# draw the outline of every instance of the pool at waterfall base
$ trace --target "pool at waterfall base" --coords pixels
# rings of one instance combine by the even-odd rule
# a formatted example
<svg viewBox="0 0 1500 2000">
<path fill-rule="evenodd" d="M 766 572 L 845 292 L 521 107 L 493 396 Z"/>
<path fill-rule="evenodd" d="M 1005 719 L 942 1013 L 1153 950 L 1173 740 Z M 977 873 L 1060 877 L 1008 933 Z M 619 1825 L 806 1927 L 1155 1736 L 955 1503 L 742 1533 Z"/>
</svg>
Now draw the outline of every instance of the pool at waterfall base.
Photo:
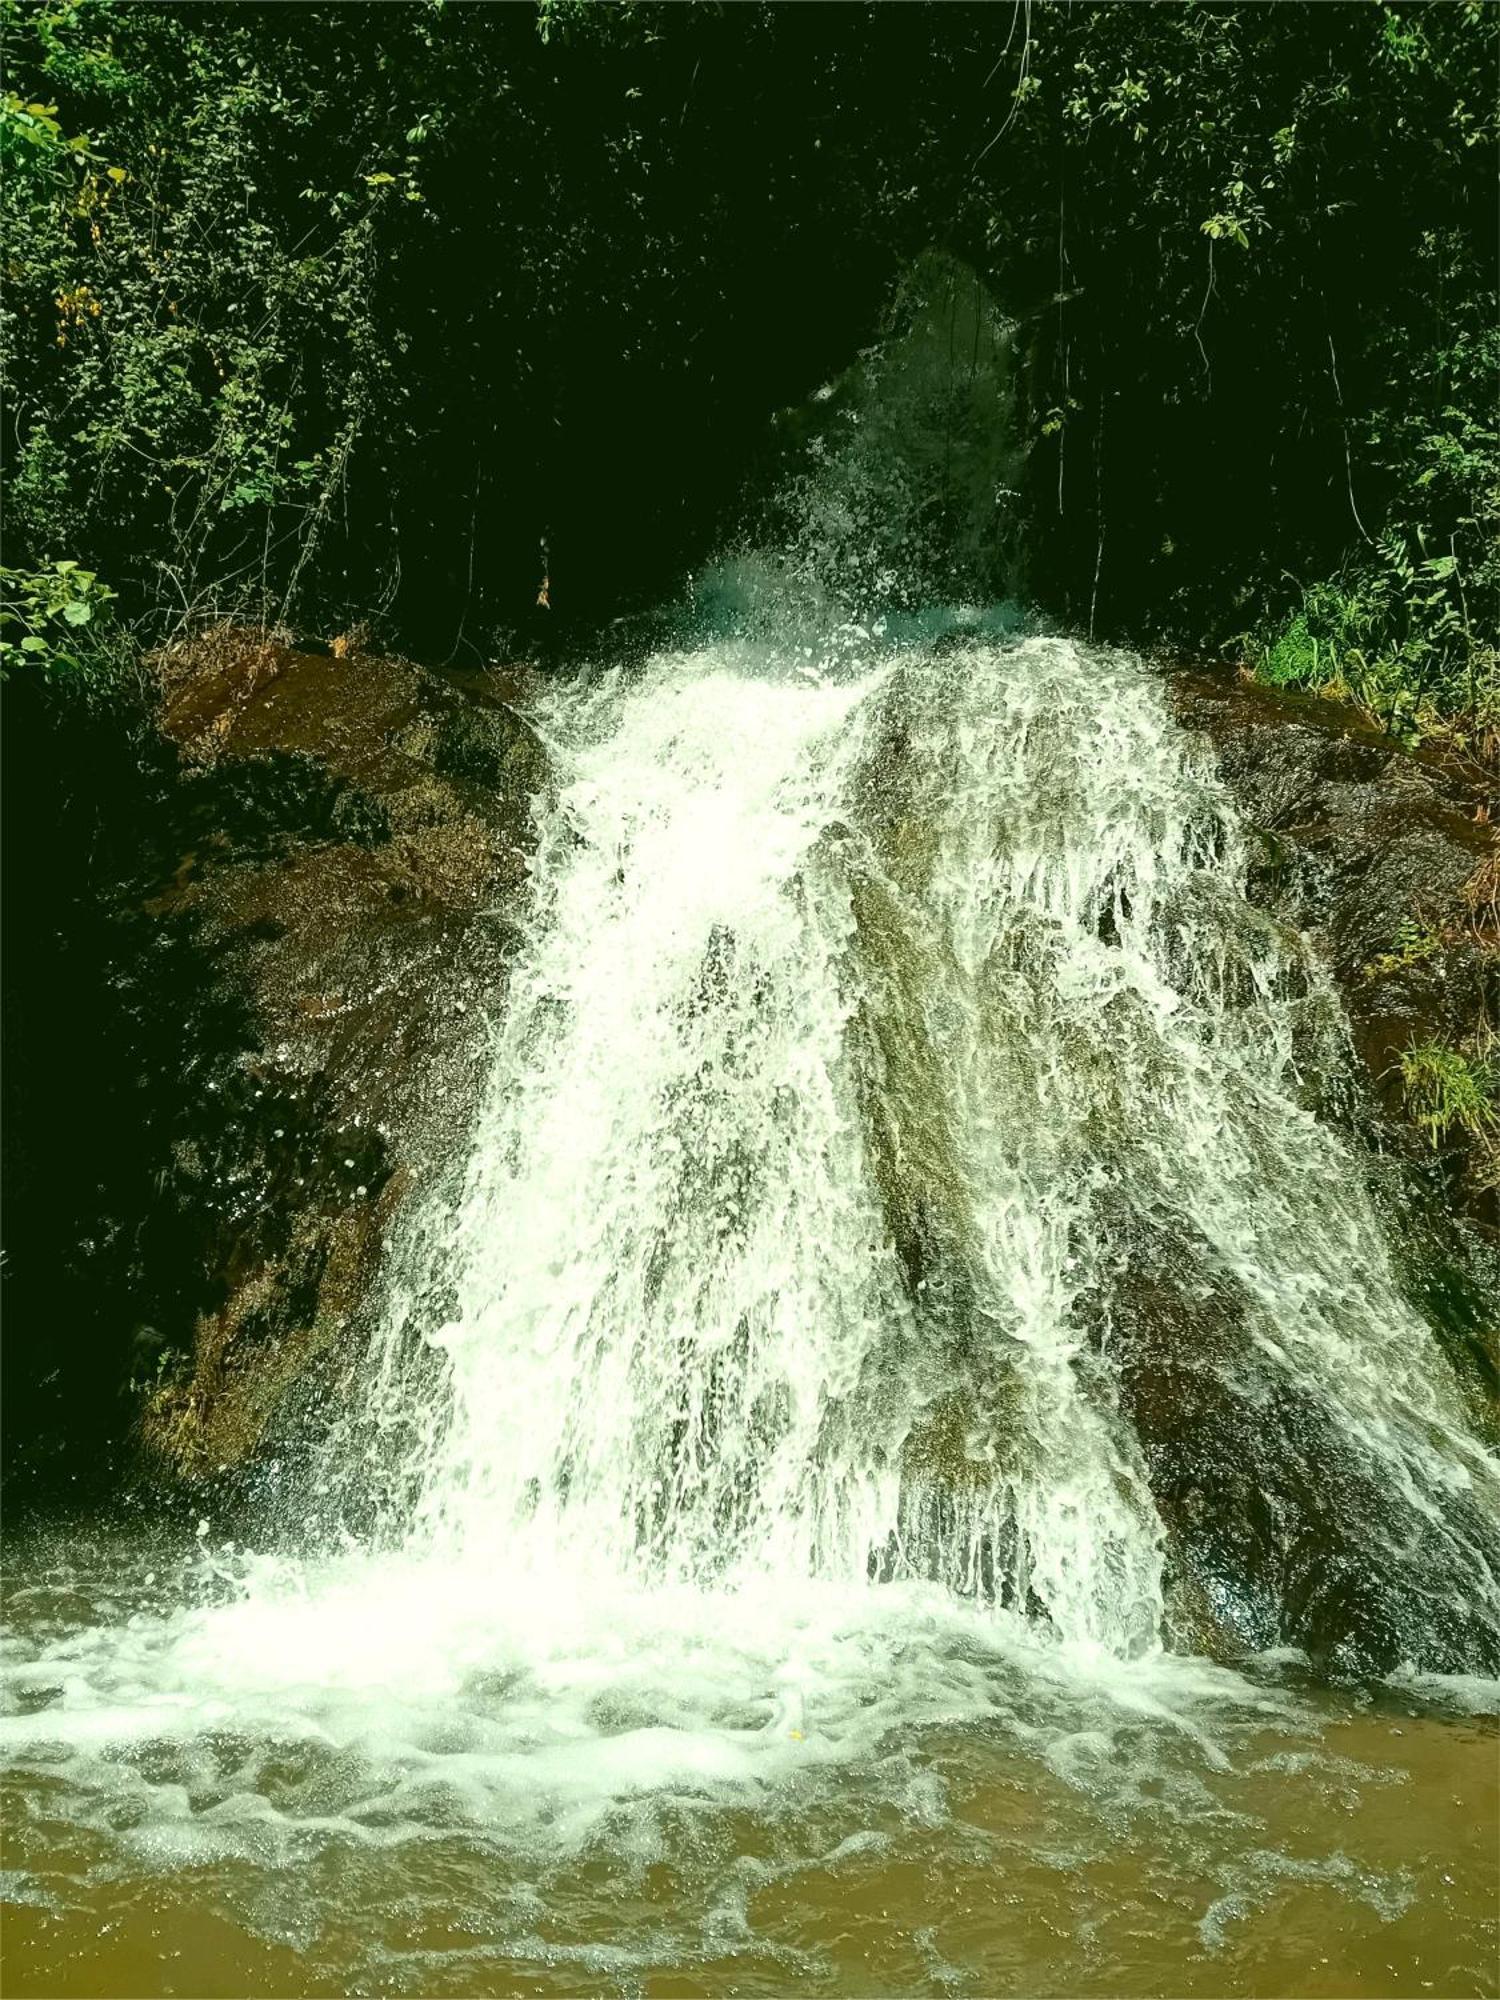
<svg viewBox="0 0 1500 2000">
<path fill-rule="evenodd" d="M 614 1592 L 591 1580 L 356 1557 L 318 1573 L 199 1553 L 171 1580 L 168 1552 L 85 1535 L 23 1549 L 13 1584 L 6 1792 L 5 1990 L 16 1995 L 453 1994 L 1493 1994 L 1497 1727 L 1485 1685 L 1412 1679 L 1358 1692 L 1318 1688 L 1287 1659 L 1250 1662 L 1239 1672 L 1165 1654 L 1135 1664 L 1048 1647 L 1017 1619 L 964 1609 L 930 1586 Z"/>
</svg>

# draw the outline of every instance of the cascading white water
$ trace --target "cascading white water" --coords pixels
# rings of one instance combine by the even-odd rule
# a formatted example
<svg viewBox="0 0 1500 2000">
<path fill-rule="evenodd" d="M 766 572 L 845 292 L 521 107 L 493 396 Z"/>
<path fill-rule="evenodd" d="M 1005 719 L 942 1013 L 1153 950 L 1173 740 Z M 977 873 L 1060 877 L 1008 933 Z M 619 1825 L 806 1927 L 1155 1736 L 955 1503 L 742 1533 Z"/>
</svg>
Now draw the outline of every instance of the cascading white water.
<svg viewBox="0 0 1500 2000">
<path fill-rule="evenodd" d="M 818 1577 L 847 1584 L 914 1574 L 1039 1617 L 1062 1639 L 1128 1658 L 1160 1641 L 1164 1541 L 1141 1440 L 1122 1406 L 1119 1345 L 1137 1233 L 1172 1242 L 1179 1287 L 1234 1327 L 1215 1365 L 1249 1425 L 1288 1394 L 1312 1417 L 1319 1476 L 1379 1495 L 1367 1529 L 1389 1551 L 1436 1549 L 1488 1620 L 1500 1605 L 1478 1519 L 1498 1489 L 1431 1332 L 1402 1300 L 1369 1198 L 1339 1139 L 1303 1102 L 1340 1040 L 1337 1007 L 1294 941 L 1244 901 L 1242 840 L 1207 758 L 1174 727 L 1156 681 L 1127 659 L 1050 638 L 891 649 L 847 626 L 820 645 L 723 642 L 549 697 L 535 718 L 556 753 L 557 787 L 539 806 L 535 912 L 502 1015 L 460 1199 L 425 1214 L 398 1254 L 373 1396 L 378 1416 L 410 1433 L 415 1380 L 424 1379 L 413 1546 L 600 1590 L 625 1579 L 720 1587 Z M 414 1326 L 446 1362 L 422 1379 L 408 1367 Z M 436 1273 L 444 1323 L 422 1319 Z"/>
<path fill-rule="evenodd" d="M 553 680 L 531 714 L 552 752 L 523 939 L 493 1014 L 469 1147 L 389 1245 L 383 1326 L 302 1487 L 238 1547 L 205 1515 L 186 1561 L 168 1525 L 44 1535 L 20 1557 L 0 1662 L 11 1963 L 108 1991 L 617 1992 L 1292 1990 L 1388 1991 L 1488 1990 L 1493 1874 L 1477 1755 L 1500 1632 L 1500 1484 L 1433 1333 L 1405 1301 L 1358 1159 L 1326 1116 L 1347 1052 L 1338 1002 L 1299 942 L 1245 899 L 1245 843 L 1207 752 L 1174 726 L 1160 681 L 1124 655 L 1015 633 L 1017 614 L 934 608 L 998 584 L 1014 443 L 1007 329 L 972 277 L 927 258 L 912 277 L 913 324 L 828 394 L 833 422 L 782 499 L 782 549 L 700 578 L 695 606 L 738 630 L 592 681 Z M 1391 1683 L 1373 1695 L 1308 1686 L 1288 1641 Z M 873 630 L 826 609 L 831 599 L 892 607 Z"/>
<path fill-rule="evenodd" d="M 164 1537 L 49 1540 L 29 1557 L 0 1667 L 19 1923 L 39 1963 L 70 1937 L 89 1965 L 125 1924 L 163 1992 L 232 1960 L 250 1991 L 271 1948 L 290 1991 L 638 1991 L 659 1976 L 706 1991 L 869 1990 L 877 1959 L 903 1991 L 1119 1991 L 1150 1956 L 1160 1990 L 1224 1991 L 1300 1975 L 1335 1938 L 1355 1938 L 1381 1978 L 1396 1961 L 1481 1991 L 1492 1877 L 1460 1713 L 1493 1702 L 1494 1684 L 1404 1676 L 1374 1700 L 1299 1690 L 1285 1655 L 1221 1667 L 1193 1654 L 1192 1589 L 1221 1617 L 1202 1643 L 1271 1644 L 1235 1619 L 1235 1592 L 1317 1597 L 1334 1630 L 1395 1601 L 1418 1668 L 1466 1661 L 1445 1636 L 1494 1630 L 1495 1479 L 1429 1329 L 1405 1306 L 1354 1158 L 1307 1104 L 1343 1051 L 1339 1009 L 1296 942 L 1244 900 L 1241 838 L 1206 754 L 1173 726 L 1157 680 L 1128 659 L 1049 638 L 1003 644 L 960 621 L 942 642 L 841 628 L 711 643 L 584 686 L 555 683 L 533 717 L 553 748 L 527 932 L 496 1014 L 470 1152 L 392 1246 L 385 1318 L 343 1446 L 345 1547 L 233 1549 L 202 1520 L 198 1560 L 180 1565 Z M 1420 1779 L 1392 1809 L 1393 1737 Z M 1272 1539 L 1233 1539 L 1259 1507 Z"/>
</svg>

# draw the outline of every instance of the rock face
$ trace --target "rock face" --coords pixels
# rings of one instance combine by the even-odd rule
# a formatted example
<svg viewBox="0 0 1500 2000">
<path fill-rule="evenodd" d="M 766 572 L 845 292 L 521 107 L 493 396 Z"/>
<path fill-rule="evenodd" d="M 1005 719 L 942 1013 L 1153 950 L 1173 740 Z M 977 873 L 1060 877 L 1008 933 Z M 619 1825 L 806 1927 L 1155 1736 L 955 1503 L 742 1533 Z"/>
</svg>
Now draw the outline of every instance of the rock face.
<svg viewBox="0 0 1500 2000">
<path fill-rule="evenodd" d="M 144 1400 L 143 1433 L 152 1453 L 186 1476 L 211 1474 L 245 1461 L 295 1391 L 326 1382 L 321 1362 L 355 1352 L 384 1230 L 464 1110 L 476 994 L 503 982 L 506 930 L 526 877 L 530 798 L 547 783 L 545 752 L 511 703 L 521 686 L 499 675 L 448 676 L 358 651 L 327 658 L 226 629 L 160 661 L 162 731 L 180 753 L 179 804 L 185 837 L 172 874 L 145 903 L 154 949 L 190 952 L 207 985 L 186 999 L 180 1075 L 163 1081 L 188 1100 L 160 1170 L 189 1229 L 204 1284 L 187 1341 L 180 1323 L 156 1355 L 157 1381 Z"/>
<path fill-rule="evenodd" d="M 1402 1087 L 1401 1056 L 1414 1044 L 1435 1043 L 1481 1060 L 1500 1025 L 1500 811 L 1479 773 L 1465 773 L 1437 756 L 1402 750 L 1346 706 L 1284 694 L 1227 675 L 1178 673 L 1169 684 L 1180 719 L 1213 740 L 1221 770 L 1258 839 L 1260 853 L 1250 888 L 1257 899 L 1307 935 L 1340 986 L 1356 1048 L 1383 1116 L 1382 1139 L 1425 1167 L 1440 1169 L 1450 1203 L 1490 1229 L 1499 1224 L 1496 1142 L 1456 1124 L 1436 1138 L 1412 1120 Z"/>
<path fill-rule="evenodd" d="M 1443 1527 L 1407 1521 L 1403 1535 L 1383 1531 L 1390 1517 L 1379 1464 L 1361 1454 L 1316 1398 L 1284 1379 L 1250 1402 L 1238 1384 L 1245 1340 L 1232 1284 L 1206 1292 L 1176 1268 L 1171 1243 L 1136 1238 L 1129 1270 L 1110 1305 L 1111 1339 L 1120 1372 L 1121 1403 L 1142 1445 L 1152 1495 L 1166 1532 L 1164 1577 L 1168 1641 L 1175 1649 L 1230 1660 L 1277 1647 L 1297 1647 L 1321 1670 L 1340 1678 L 1385 1673 L 1410 1660 L 1430 1671 L 1493 1675 L 1500 1670 L 1500 1635 L 1468 1602 L 1473 1583 L 1467 1552 L 1493 1564 L 1500 1542 L 1482 1497 L 1453 1494 Z M 1494 1395 L 1475 1380 L 1476 1399 Z"/>
<path fill-rule="evenodd" d="M 1484 793 L 1439 760 L 1399 751 L 1342 706 L 1283 696 L 1229 677 L 1184 672 L 1169 683 L 1180 718 L 1213 741 L 1225 777 L 1260 844 L 1251 895 L 1304 935 L 1335 976 L 1350 1021 L 1354 1076 L 1331 1078 L 1325 1112 L 1344 1121 L 1381 1201 L 1405 1290 L 1442 1339 L 1480 1436 L 1500 1442 L 1500 1266 L 1495 1228 L 1495 1138 L 1455 1127 L 1438 1139 L 1414 1120 L 1401 1082 L 1401 1054 L 1415 1044 L 1434 1043 L 1483 1057 L 1491 1034 L 1500 961 L 1495 837 Z M 1168 1534 L 1169 1617 L 1176 1646 L 1228 1658 L 1277 1645 L 1296 1645 L 1333 1673 L 1380 1673 L 1412 1658 L 1440 1671 L 1500 1671 L 1496 1636 L 1466 1612 L 1467 1579 L 1453 1574 L 1452 1546 L 1396 1551 L 1373 1529 L 1383 1498 L 1314 1408 L 1282 1394 L 1263 1404 L 1252 1427 L 1227 1389 L 1236 1335 L 1233 1300 L 1194 1293 L 1180 1283 L 1167 1246 L 1137 1245 L 1126 1294 L 1117 1304 L 1123 1403 L 1142 1443 L 1153 1493 Z M 1454 1501 L 1454 1527 L 1470 1548 L 1494 1548 L 1494 1527 L 1469 1501 Z"/>
</svg>

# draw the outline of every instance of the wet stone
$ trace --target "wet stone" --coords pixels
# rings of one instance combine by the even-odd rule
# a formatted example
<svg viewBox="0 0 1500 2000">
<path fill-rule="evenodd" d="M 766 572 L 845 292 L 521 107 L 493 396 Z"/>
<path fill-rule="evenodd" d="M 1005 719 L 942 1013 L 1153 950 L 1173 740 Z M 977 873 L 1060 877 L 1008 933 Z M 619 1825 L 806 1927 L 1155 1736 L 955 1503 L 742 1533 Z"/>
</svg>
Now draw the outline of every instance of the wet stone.
<svg viewBox="0 0 1500 2000">
<path fill-rule="evenodd" d="M 164 808 L 181 831 L 181 856 L 145 900 L 141 953 L 176 961 L 172 1003 L 181 1009 L 180 1068 L 147 1083 L 182 1100 L 160 1178 L 185 1270 L 178 1294 L 157 1312 L 141 1407 L 142 1436 L 156 1461 L 187 1477 L 216 1476 L 251 1457 L 265 1437 L 319 1400 L 338 1350 L 358 1341 L 386 1231 L 466 1105 L 464 1053 L 483 1022 L 458 996 L 504 989 L 503 927 L 479 916 L 514 904 L 525 883 L 531 796 L 547 784 L 545 753 L 515 706 L 524 675 L 448 675 L 367 653 L 304 654 L 253 632 L 222 628 L 157 661 L 163 735 L 177 751 L 179 779 Z"/>
</svg>

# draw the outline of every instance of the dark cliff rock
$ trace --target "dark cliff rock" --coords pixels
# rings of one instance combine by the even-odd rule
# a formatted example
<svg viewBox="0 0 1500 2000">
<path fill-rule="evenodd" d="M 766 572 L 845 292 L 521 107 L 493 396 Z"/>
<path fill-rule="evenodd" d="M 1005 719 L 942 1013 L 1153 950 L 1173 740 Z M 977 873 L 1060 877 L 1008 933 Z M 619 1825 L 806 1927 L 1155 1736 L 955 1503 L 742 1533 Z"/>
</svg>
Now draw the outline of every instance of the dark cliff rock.
<svg viewBox="0 0 1500 2000">
<path fill-rule="evenodd" d="M 1333 975 L 1350 1022 L 1350 1061 L 1325 1081 L 1323 1113 L 1342 1121 L 1381 1210 L 1404 1290 L 1440 1337 L 1480 1437 L 1500 1442 L 1500 1241 L 1495 1232 L 1497 1133 L 1454 1126 L 1436 1136 L 1419 1122 L 1402 1082 L 1401 1055 L 1415 1046 L 1440 1045 L 1484 1062 L 1494 1034 L 1500 952 L 1496 834 L 1483 784 L 1445 759 L 1402 751 L 1341 705 L 1282 695 L 1232 677 L 1193 672 L 1168 682 L 1180 719 L 1209 738 L 1255 843 L 1249 892 L 1258 903 L 1301 931 Z M 1170 1247 L 1135 1241 L 1127 1280 L 1109 1306 L 1125 1408 L 1142 1443 L 1154 1497 L 1167 1531 L 1169 1622 L 1177 1645 L 1225 1657 L 1292 1644 L 1335 1674 L 1381 1673 L 1414 1658 L 1437 1670 L 1493 1673 L 1500 1662 L 1494 1635 L 1465 1613 L 1465 1577 L 1454 1573 L 1454 1546 L 1494 1547 L 1494 1529 L 1461 1494 L 1451 1510 L 1455 1542 L 1439 1535 L 1414 1556 L 1370 1528 L 1382 1516 L 1383 1494 L 1315 1407 L 1282 1393 L 1263 1402 L 1252 1425 L 1231 1388 L 1238 1330 L 1230 1296 L 1200 1297 L 1174 1273 Z"/>
<path fill-rule="evenodd" d="M 1231 1660 L 1283 1646 L 1298 1647 L 1320 1670 L 1341 1678 L 1386 1673 L 1410 1660 L 1430 1671 L 1494 1675 L 1500 1668 L 1500 1634 L 1470 1613 L 1468 1561 L 1494 1561 L 1500 1553 L 1500 1533 L 1473 1494 L 1454 1491 L 1441 1521 L 1390 1513 L 1387 1468 L 1364 1455 L 1323 1404 L 1290 1378 L 1271 1381 L 1251 1400 L 1243 1385 L 1256 1379 L 1235 1286 L 1227 1281 L 1210 1290 L 1177 1266 L 1170 1240 L 1135 1232 L 1128 1271 L 1106 1306 L 1123 1407 L 1141 1444 L 1152 1493 L 1166 1533 L 1165 1592 L 1169 1643 L 1178 1649 Z"/>
<path fill-rule="evenodd" d="M 1382 1115 L 1382 1140 L 1441 1177 L 1445 1199 L 1491 1229 L 1500 1221 L 1500 1131 L 1476 1133 L 1456 1124 L 1436 1138 L 1413 1118 L 1402 1087 L 1401 1058 L 1411 1047 L 1435 1043 L 1483 1062 L 1500 1027 L 1500 811 L 1482 773 L 1465 771 L 1444 756 L 1404 751 L 1345 705 L 1275 692 L 1239 678 L 1197 672 L 1174 675 L 1168 684 L 1181 721 L 1209 737 L 1258 847 L 1250 885 L 1254 898 L 1305 933 L 1339 984 L 1355 1049 Z"/>
<path fill-rule="evenodd" d="M 194 1479 L 243 1465 L 296 1401 L 334 1394 L 367 1325 L 382 1239 L 401 1204 L 453 1142 L 467 1108 L 485 997 L 503 992 L 507 944 L 526 884 L 531 799 L 548 781 L 543 747 L 515 707 L 525 678 L 497 672 L 450 675 L 361 651 L 298 652 L 246 631 L 221 629 L 150 664 L 152 723 L 126 761 L 100 772 L 86 730 L 60 726 L 55 764 L 34 787 L 67 790 L 61 823 L 81 830 L 73 866 L 90 888 L 80 912 L 43 911 L 11 1033 L 10 1094 L 22 1145 L 11 1218 L 12 1378 L 43 1476 L 76 1480 L 80 1444 L 102 1449 L 133 1434 L 152 1465 Z"/>
<path fill-rule="evenodd" d="M 148 1444 L 183 1473 L 219 1470 L 251 1452 L 285 1396 L 323 1352 L 360 1330 L 383 1238 L 394 1212 L 462 1117 L 478 995 L 502 984 L 506 916 L 525 880 L 530 798 L 546 784 L 545 753 L 509 699 L 520 690 L 500 676 L 451 677 L 359 651 L 323 658 L 230 632 L 213 635 L 162 663 L 162 731 L 180 750 L 187 817 L 202 827 L 145 911 L 164 935 L 189 934 L 241 1011 L 237 1048 L 205 1048 L 196 1123 L 174 1141 L 169 1171 L 200 1218 L 202 1268 L 210 1288 L 195 1317 L 191 1353 L 174 1355 L 144 1408 Z"/>
</svg>

